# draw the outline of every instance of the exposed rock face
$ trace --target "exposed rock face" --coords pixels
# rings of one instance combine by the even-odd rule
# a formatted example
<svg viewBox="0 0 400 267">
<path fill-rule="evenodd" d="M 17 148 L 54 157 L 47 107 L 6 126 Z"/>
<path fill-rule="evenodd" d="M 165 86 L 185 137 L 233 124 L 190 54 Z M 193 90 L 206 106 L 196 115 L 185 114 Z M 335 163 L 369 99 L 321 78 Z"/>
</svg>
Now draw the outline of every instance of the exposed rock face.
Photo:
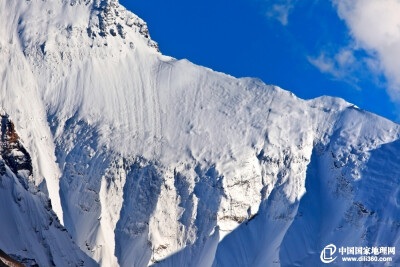
<svg viewBox="0 0 400 267">
<path fill-rule="evenodd" d="M 0 248 L 0 267 L 26 267 L 26 266 L 20 263 L 5 253 Z"/>
<path fill-rule="evenodd" d="M 0 154 L 5 162 L 16 175 L 21 175 L 21 173 L 28 177 L 32 174 L 32 164 L 31 157 L 26 150 L 22 145 L 19 137 L 15 129 L 13 122 L 9 119 L 8 115 L 0 115 L 1 120 L 0 125 L 1 132 L 0 133 L 1 138 L 0 141 Z M 1 165 L 0 167 L 0 173 L 1 171 Z"/>
<path fill-rule="evenodd" d="M 148 46 L 155 48 L 158 52 L 159 50 L 158 44 L 150 38 L 150 35 L 148 30 L 147 23 L 132 13 L 127 11 L 124 7 L 119 4 L 118 0 L 98 0 L 93 4 L 94 8 L 92 12 L 90 22 L 87 31 L 90 37 L 94 38 L 98 36 L 103 37 L 110 36 L 115 37 L 119 36 L 123 39 L 126 39 L 127 30 L 133 30 L 146 38 Z"/>
</svg>

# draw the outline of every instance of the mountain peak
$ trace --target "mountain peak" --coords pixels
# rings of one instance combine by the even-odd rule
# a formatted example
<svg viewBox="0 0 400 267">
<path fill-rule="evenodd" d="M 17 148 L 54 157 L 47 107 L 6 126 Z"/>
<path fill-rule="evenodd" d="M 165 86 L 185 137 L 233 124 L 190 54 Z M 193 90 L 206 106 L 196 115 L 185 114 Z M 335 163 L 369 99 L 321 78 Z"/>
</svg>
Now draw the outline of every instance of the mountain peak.
<svg viewBox="0 0 400 267">
<path fill-rule="evenodd" d="M 138 33 L 147 40 L 148 46 L 155 48 L 158 52 L 158 47 L 157 43 L 151 40 L 147 25 L 143 20 L 129 11 L 119 4 L 118 0 L 101 0 L 103 1 L 98 1 L 94 4 L 88 28 L 88 33 L 90 37 L 95 38 L 96 36 L 105 37 L 109 36 L 116 37 L 118 36 L 123 39 L 127 39 L 127 31 L 133 31 Z"/>
<path fill-rule="evenodd" d="M 58 43 L 65 39 L 71 44 L 76 43 L 80 35 L 87 37 L 80 41 L 82 45 L 99 46 L 113 46 L 116 51 L 121 44 L 127 44 L 129 48 L 148 47 L 152 50 L 158 52 L 158 44 L 151 39 L 147 25 L 143 20 L 119 4 L 118 0 L 56 0 L 54 1 L 17 1 L 11 2 L 0 9 L 0 14 L 7 10 L 7 14 L 12 13 L 13 19 L 5 21 L 2 26 L 4 35 L 9 37 L 11 43 L 20 42 L 22 47 L 26 47 L 34 45 L 41 49 L 38 53 L 45 53 L 46 46 L 39 47 L 44 43 Z M 6 14 L 2 14 L 6 18 Z"/>
</svg>

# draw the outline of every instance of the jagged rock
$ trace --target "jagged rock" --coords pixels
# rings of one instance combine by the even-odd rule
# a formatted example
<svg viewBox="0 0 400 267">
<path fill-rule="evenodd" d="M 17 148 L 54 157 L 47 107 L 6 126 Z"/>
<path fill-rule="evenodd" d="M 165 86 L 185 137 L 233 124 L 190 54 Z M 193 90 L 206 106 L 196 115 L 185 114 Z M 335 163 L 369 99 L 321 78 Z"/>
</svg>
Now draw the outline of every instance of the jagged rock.
<svg viewBox="0 0 400 267">
<path fill-rule="evenodd" d="M 25 175 L 29 176 L 32 175 L 32 163 L 30 155 L 22 145 L 18 135 L 16 132 L 13 122 L 9 119 L 8 115 L 0 115 L 1 120 L 0 123 L 1 130 L 0 133 L 1 138 L 0 141 L 0 154 L 1 156 L 9 167 L 17 176 L 19 172 L 27 171 Z"/>
<path fill-rule="evenodd" d="M 35 265 L 29 265 L 23 264 L 15 259 L 6 254 L 5 252 L 0 249 L 0 267 L 25 267 L 27 266 L 30 267 Z"/>
</svg>

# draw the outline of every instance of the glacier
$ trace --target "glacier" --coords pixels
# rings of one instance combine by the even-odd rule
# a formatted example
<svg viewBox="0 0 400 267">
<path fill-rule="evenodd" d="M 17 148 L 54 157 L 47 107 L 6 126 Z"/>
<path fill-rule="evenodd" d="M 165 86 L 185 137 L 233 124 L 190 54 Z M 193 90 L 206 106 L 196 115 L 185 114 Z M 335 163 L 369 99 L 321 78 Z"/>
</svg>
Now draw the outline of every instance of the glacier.
<svg viewBox="0 0 400 267">
<path fill-rule="evenodd" d="M 0 202 L 1 219 L 0 249 L 18 261 L 43 266 L 320 266 L 320 252 L 328 243 L 340 246 L 398 246 L 400 235 L 400 161 L 396 153 L 400 147 L 400 129 L 398 124 L 363 110 L 341 99 L 325 96 L 309 100 L 299 99 L 292 93 L 254 78 L 237 78 L 161 54 L 157 43 L 151 39 L 146 23 L 114 0 L 1 0 L 0 5 L 0 105 L 1 109 Z M 389 266 L 400 265 L 400 258 L 396 254 Z M 11 162 L 19 162 L 26 167 L 15 168 Z M 10 130 L 17 138 L 7 137 Z M 348 263 L 360 267 L 362 263 Z"/>
</svg>

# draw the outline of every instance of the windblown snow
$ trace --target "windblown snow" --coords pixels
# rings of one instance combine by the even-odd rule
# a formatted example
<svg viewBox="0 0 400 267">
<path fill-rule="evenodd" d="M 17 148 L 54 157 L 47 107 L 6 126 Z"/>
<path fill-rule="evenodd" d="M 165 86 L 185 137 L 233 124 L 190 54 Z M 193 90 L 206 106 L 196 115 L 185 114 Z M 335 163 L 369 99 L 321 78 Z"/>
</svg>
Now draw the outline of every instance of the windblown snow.
<svg viewBox="0 0 400 267">
<path fill-rule="evenodd" d="M 246 266 L 318 266 L 321 249 L 332 242 L 338 246 L 398 246 L 400 241 L 400 160 L 396 153 L 400 148 L 400 126 L 337 98 L 325 97 L 305 101 L 289 92 L 251 78 L 237 78 L 160 54 L 157 43 L 150 39 L 146 23 L 114 0 L 1 0 L 0 6 L 0 103 L 3 128 L 12 122 L 20 149 L 10 149 L 0 157 L 0 227 L 0 249 L 17 260 L 42 266 Z M 12 163 L 29 156 L 32 170 L 13 168 Z M 2 148 L 11 145 L 6 133 L 1 140 Z M 400 258 L 396 254 L 391 265 L 399 264 Z"/>
</svg>

